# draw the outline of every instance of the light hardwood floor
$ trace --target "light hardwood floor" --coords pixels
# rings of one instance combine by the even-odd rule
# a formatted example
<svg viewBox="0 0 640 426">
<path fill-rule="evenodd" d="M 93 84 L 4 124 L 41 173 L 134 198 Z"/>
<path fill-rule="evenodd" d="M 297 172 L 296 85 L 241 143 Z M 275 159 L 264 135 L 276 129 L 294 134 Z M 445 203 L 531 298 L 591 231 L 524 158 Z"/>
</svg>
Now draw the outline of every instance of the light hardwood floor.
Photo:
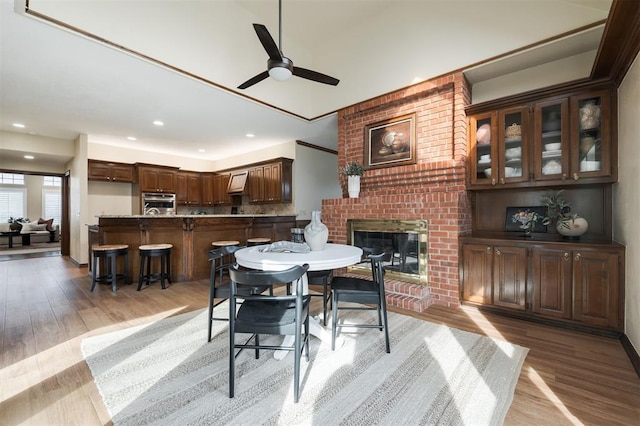
<svg viewBox="0 0 640 426">
<path fill-rule="evenodd" d="M 86 268 L 78 268 L 65 257 L 52 256 L 0 262 L 0 326 L 2 330 L 0 376 L 0 425 L 28 424 L 41 425 L 99 425 L 111 422 L 80 351 L 80 342 L 85 337 L 148 322 L 160 318 L 202 308 L 207 305 L 208 281 L 173 284 L 163 292 L 157 283 L 141 292 L 135 292 L 136 285 L 120 286 L 117 294 L 113 294 L 108 286 L 99 286 L 93 293 L 89 293 L 90 281 Z M 553 425 L 576 424 L 603 425 L 640 425 L 640 382 L 619 341 L 483 313 L 471 308 L 453 310 L 434 306 L 419 318 L 498 338 L 530 348 L 515 393 L 515 397 L 506 419 L 508 425 Z"/>
</svg>

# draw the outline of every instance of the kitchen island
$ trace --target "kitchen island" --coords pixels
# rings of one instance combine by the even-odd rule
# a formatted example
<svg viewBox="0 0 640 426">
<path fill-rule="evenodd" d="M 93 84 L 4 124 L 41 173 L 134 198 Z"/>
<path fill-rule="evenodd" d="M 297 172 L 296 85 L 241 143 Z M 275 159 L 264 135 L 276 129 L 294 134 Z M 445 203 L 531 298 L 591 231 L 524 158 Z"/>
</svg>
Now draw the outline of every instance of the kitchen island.
<svg viewBox="0 0 640 426">
<path fill-rule="evenodd" d="M 221 240 L 237 240 L 244 246 L 248 238 L 267 237 L 273 241 L 290 240 L 290 229 L 297 226 L 295 216 L 259 215 L 174 215 L 170 216 L 152 215 L 139 215 L 117 216 L 104 215 L 98 217 L 98 240 L 100 244 L 129 244 L 129 269 L 133 282 L 137 281 L 140 261 L 138 247 L 144 244 L 168 243 L 173 245 L 171 256 L 171 278 L 173 282 L 207 279 L 210 273 L 210 264 L 207 258 L 207 252 L 212 249 L 211 242 Z"/>
</svg>

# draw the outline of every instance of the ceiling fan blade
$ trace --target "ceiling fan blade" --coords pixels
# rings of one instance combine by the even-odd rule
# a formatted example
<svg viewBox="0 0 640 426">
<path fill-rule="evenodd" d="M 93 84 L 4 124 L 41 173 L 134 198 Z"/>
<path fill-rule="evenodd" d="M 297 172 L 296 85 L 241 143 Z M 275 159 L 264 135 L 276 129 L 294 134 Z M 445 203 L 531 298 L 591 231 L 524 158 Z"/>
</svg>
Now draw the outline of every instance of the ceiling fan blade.
<svg viewBox="0 0 640 426">
<path fill-rule="evenodd" d="M 293 75 L 303 78 L 322 83 L 335 86 L 339 83 L 339 80 L 333 77 L 315 71 L 293 66 Z"/>
<path fill-rule="evenodd" d="M 279 61 L 282 60 L 282 55 L 278 47 L 267 29 L 263 24 L 253 24 L 253 25 L 257 35 L 265 50 L 268 54 L 270 59 Z"/>
<path fill-rule="evenodd" d="M 255 76 L 238 86 L 238 89 L 245 89 L 269 77 L 269 75 L 268 71 L 265 71 Z"/>
</svg>

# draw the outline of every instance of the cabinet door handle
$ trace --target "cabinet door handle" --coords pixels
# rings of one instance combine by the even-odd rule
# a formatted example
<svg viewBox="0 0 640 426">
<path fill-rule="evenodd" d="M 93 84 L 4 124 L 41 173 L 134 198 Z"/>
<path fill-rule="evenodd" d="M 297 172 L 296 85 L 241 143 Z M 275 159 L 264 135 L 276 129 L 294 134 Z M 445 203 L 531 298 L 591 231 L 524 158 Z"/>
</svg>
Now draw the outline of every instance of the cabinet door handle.
<svg viewBox="0 0 640 426">
<path fill-rule="evenodd" d="M 494 177 L 491 182 L 492 185 L 496 185 L 496 181 Z"/>
<path fill-rule="evenodd" d="M 563 259 L 566 261 L 568 261 L 570 257 L 569 258 L 569 253 L 567 252 L 565 252 L 563 256 Z"/>
<path fill-rule="evenodd" d="M 497 256 L 501 256 L 501 251 L 499 249 L 495 249 L 497 250 L 495 251 Z"/>
<path fill-rule="evenodd" d="M 566 180 L 567 179 L 567 175 L 568 174 L 564 173 L 562 175 L 562 180 Z"/>
<path fill-rule="evenodd" d="M 581 259 L 581 255 L 580 253 L 576 253 L 574 257 L 575 262 L 576 261 L 580 261 Z"/>
<path fill-rule="evenodd" d="M 504 185 L 505 181 L 504 178 L 501 178 L 500 180 L 500 184 Z"/>
<path fill-rule="evenodd" d="M 491 247 L 488 246 L 486 249 L 486 253 L 489 254 L 491 253 Z"/>
<path fill-rule="evenodd" d="M 573 180 L 576 180 L 576 182 L 579 178 L 578 173 L 575 173 L 574 171 L 573 176 Z"/>
</svg>

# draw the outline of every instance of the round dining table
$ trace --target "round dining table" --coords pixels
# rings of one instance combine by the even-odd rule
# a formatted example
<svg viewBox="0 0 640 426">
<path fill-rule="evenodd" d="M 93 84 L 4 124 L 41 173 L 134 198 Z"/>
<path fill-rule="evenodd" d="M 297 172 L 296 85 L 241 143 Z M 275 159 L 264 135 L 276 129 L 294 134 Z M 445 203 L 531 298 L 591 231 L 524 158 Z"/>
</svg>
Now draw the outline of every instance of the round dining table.
<svg viewBox="0 0 640 426">
<path fill-rule="evenodd" d="M 264 251 L 269 245 L 262 245 L 243 248 L 234 253 L 235 258 L 238 265 L 251 269 L 276 271 L 284 270 L 296 265 L 309 264 L 308 271 L 330 270 L 354 265 L 361 261 L 363 252 L 359 247 L 348 245 L 327 243 L 323 250 L 311 251 L 304 253 Z M 311 334 L 328 343 L 331 343 L 331 333 L 322 326 L 318 317 L 310 317 L 309 325 Z M 289 351 L 276 351 L 274 357 L 281 360 Z M 306 274 L 302 277 L 305 294 L 309 289 Z M 293 336 L 286 336 L 284 344 L 289 344 L 289 340 L 293 340 Z M 342 339 L 338 339 L 336 345 L 341 346 Z"/>
</svg>

